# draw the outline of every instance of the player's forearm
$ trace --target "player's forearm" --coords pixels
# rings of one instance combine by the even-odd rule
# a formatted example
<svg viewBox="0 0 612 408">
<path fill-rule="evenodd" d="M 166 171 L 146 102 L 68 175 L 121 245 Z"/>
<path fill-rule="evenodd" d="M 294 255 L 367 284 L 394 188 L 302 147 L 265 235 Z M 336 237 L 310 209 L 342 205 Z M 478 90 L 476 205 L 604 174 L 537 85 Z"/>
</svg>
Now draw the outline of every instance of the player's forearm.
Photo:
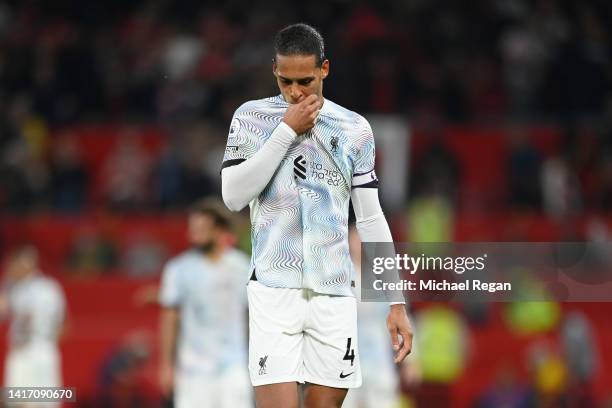
<svg viewBox="0 0 612 408">
<path fill-rule="evenodd" d="M 0 323 L 4 321 L 8 318 L 9 314 L 9 299 L 7 291 L 3 290 L 0 289 Z"/>
<path fill-rule="evenodd" d="M 391 232 L 379 202 L 377 189 L 373 188 L 357 188 L 352 191 L 351 197 L 356 217 L 356 226 L 361 242 L 393 242 Z M 388 296 L 391 305 L 406 303 L 401 293 L 389 293 Z M 396 271 L 387 271 L 387 279 L 390 281 L 399 281 L 399 273 Z"/>
<path fill-rule="evenodd" d="M 381 211 L 379 214 L 357 221 L 356 225 L 358 233 L 362 242 L 387 242 L 392 243 L 393 241 L 390 229 L 383 213 Z M 401 292 L 395 292 L 391 293 L 387 293 L 387 298 L 390 302 L 390 305 L 405 304 L 405 301 Z M 399 281 L 399 274 L 397 270 L 390 270 L 386 272 L 388 282 L 389 281 Z M 389 249 L 389 253 L 394 252 L 390 247 Z"/>
<path fill-rule="evenodd" d="M 166 308 L 161 311 L 161 318 L 159 330 L 160 344 L 160 362 L 162 366 L 169 367 L 173 367 L 175 362 L 177 333 L 179 320 L 178 314 L 178 310 Z"/>
<path fill-rule="evenodd" d="M 357 220 L 356 227 L 359 235 L 362 242 L 393 242 L 392 236 L 384 214 L 381 211 L 380 213 L 361 220 Z"/>
<path fill-rule="evenodd" d="M 295 139 L 296 133 L 282 121 L 261 149 L 251 157 L 240 164 L 224 168 L 222 172 L 222 194 L 224 203 L 231 211 L 239 211 L 262 192 L 273 176 L 290 146 Z"/>
</svg>

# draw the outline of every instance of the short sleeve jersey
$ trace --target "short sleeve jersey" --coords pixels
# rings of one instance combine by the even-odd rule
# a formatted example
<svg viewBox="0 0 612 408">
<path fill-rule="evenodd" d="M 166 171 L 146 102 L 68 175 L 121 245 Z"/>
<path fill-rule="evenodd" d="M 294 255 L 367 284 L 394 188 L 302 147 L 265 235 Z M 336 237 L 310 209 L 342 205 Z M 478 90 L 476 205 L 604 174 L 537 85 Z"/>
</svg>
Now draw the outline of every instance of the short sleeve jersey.
<svg viewBox="0 0 612 408">
<path fill-rule="evenodd" d="M 245 278 L 249 268 L 248 256 L 236 250 L 228 250 L 218 262 L 212 262 L 196 250 L 189 250 L 172 259 L 166 264 L 162 276 L 159 297 L 159 301 L 162 306 L 179 308 L 181 320 L 177 351 L 177 366 L 180 374 L 190 376 L 211 375 L 218 374 L 235 367 L 243 367 L 247 359 L 247 346 L 245 329 L 246 315 L 246 293 Z"/>
<path fill-rule="evenodd" d="M 17 344 L 26 339 L 32 344 L 55 344 L 63 323 L 65 315 L 65 299 L 63 291 L 58 283 L 51 278 L 38 273 L 34 276 L 16 283 L 10 290 L 9 299 L 12 318 L 10 329 L 10 341 Z"/>
<path fill-rule="evenodd" d="M 367 120 L 358 114 L 325 99 L 314 129 L 296 137 L 266 188 L 250 203 L 252 255 L 251 268 L 260 283 L 270 287 L 295 288 L 306 288 L 325 294 L 352 296 L 351 284 L 354 274 L 348 247 L 348 219 L 351 188 L 375 188 L 379 184 L 374 170 L 375 150 L 372 130 Z M 266 142 L 281 121 L 288 106 L 283 97 L 279 96 L 247 102 L 237 109 L 231 123 L 222 167 L 238 164 L 255 154 Z"/>
</svg>

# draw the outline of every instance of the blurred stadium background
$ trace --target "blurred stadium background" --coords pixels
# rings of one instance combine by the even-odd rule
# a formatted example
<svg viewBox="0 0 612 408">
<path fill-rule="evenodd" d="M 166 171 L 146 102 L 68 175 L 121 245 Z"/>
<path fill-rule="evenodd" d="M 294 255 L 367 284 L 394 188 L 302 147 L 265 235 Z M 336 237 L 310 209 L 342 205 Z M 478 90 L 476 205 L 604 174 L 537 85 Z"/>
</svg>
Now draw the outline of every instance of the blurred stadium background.
<svg viewBox="0 0 612 408">
<path fill-rule="evenodd" d="M 156 382 L 157 307 L 147 302 L 147 288 L 157 282 L 164 260 L 185 248 L 185 206 L 201 196 L 220 196 L 219 168 L 231 114 L 243 101 L 278 94 L 271 72 L 271 38 L 282 25 L 302 20 L 318 27 L 326 38 L 332 72 L 323 89 L 325 96 L 370 118 L 377 138 L 382 201 L 397 241 L 592 241 L 610 245 L 612 224 L 612 8 L 607 0 L 484 0 L 461 2 L 426 0 L 361 2 L 313 0 L 296 4 L 278 1 L 225 2 L 146 0 L 93 2 L 17 0 L 0 2 L 0 253 L 28 242 L 39 248 L 43 271 L 59 279 L 67 295 L 69 330 L 61 342 L 64 384 L 77 387 L 79 406 L 159 406 Z M 507 406 L 570 407 L 612 406 L 612 305 L 603 303 L 457 305 L 416 303 L 410 306 L 420 326 L 417 352 L 401 375 L 407 406 Z M 247 214 L 239 217 L 238 245 L 249 251 Z M 531 405 L 514 404 L 527 394 Z"/>
</svg>

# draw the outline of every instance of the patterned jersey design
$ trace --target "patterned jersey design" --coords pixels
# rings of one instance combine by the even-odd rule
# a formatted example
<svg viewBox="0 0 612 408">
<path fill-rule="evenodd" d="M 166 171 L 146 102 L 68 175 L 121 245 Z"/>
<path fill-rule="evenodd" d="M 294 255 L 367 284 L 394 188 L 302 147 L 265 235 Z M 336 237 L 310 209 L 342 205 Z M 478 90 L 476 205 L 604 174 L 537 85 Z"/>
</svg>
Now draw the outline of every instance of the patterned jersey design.
<svg viewBox="0 0 612 408">
<path fill-rule="evenodd" d="M 270 182 L 258 197 L 250 203 L 252 253 L 251 271 L 255 270 L 258 281 L 269 287 L 306 288 L 325 294 L 352 296 L 351 283 L 354 274 L 348 247 L 348 211 L 351 189 L 376 187 L 378 182 L 374 169 L 375 152 L 372 131 L 365 118 L 326 99 L 313 129 L 305 134 L 299 135 L 289 149 Z M 238 164 L 255 154 L 267 140 L 281 121 L 288 104 L 279 96 L 247 102 L 237 109 L 231 123 L 222 167 Z"/>
</svg>

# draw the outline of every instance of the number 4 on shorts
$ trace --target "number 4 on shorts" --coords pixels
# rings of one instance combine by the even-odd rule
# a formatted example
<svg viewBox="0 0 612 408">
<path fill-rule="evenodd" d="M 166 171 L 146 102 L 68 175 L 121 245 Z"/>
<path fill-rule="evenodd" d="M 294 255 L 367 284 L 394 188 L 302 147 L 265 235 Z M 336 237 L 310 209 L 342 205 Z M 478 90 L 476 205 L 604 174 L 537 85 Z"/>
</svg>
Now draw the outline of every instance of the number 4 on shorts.
<svg viewBox="0 0 612 408">
<path fill-rule="evenodd" d="M 351 344 L 352 338 L 349 337 L 347 340 L 346 352 L 343 358 L 343 360 L 350 360 L 351 364 L 351 366 L 353 366 L 355 355 L 354 349 L 351 349 Z"/>
</svg>

